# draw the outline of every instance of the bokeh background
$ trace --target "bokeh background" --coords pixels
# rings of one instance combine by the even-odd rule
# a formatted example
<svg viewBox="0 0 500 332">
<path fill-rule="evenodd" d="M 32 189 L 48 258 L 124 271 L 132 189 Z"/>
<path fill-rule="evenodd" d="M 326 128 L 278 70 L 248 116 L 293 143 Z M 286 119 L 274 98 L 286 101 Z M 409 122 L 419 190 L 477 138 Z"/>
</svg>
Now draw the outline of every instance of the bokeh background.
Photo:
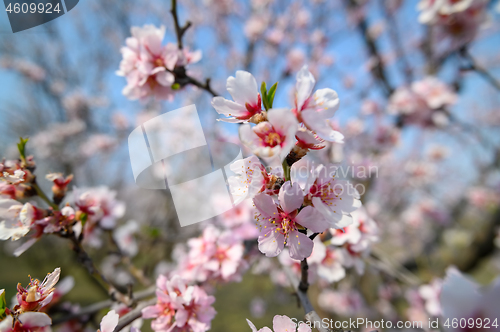
<svg viewBox="0 0 500 332">
<path fill-rule="evenodd" d="M 287 1 L 281 0 L 182 0 L 178 3 L 180 20 L 193 22 L 183 41 L 188 48 L 202 51 L 202 60 L 189 66 L 190 74 L 198 79 L 211 78 L 211 88 L 226 97 L 225 80 L 239 69 L 251 72 L 259 81 L 280 82 L 274 105 L 292 105 L 295 74 L 306 63 L 317 79 L 317 88 L 329 87 L 337 91 L 342 103 L 333 121 L 346 138 L 345 145 L 330 144 L 310 157 L 339 164 L 346 170 L 345 177 L 364 186 L 363 204 L 378 226 L 380 240 L 373 247 L 362 276 L 350 269 L 345 279 L 329 287 L 346 293 L 336 306 L 318 306 L 321 316 L 339 319 L 354 317 L 409 317 L 408 310 L 414 307 L 407 294 L 436 278 L 442 278 L 447 267 L 453 265 L 486 285 L 500 273 L 500 93 L 493 81 L 500 82 L 500 15 L 496 1 L 487 2 L 487 16 L 472 39 L 451 42 L 430 26 L 420 23 L 416 0 Z M 177 91 L 173 100 L 129 100 L 122 95 L 125 79 L 116 75 L 121 58 L 120 51 L 133 26 L 164 25 L 167 32 L 165 42 L 176 42 L 169 1 L 82 0 L 75 9 L 54 21 L 13 35 L 5 12 L 0 10 L 0 154 L 8 159 L 17 158 L 16 142 L 20 136 L 29 138 L 28 153 L 35 156 L 41 186 L 49 192 L 51 184 L 43 179 L 47 172 L 74 174 L 73 187 L 84 188 L 106 186 L 117 192 L 117 199 L 125 203 L 126 211 L 118 225 L 134 220 L 140 225 L 135 237 L 141 248 L 133 260 L 151 278 L 170 262 L 174 245 L 200 233 L 196 225 L 180 229 L 168 190 L 144 190 L 136 186 L 131 172 L 127 144 L 127 135 L 144 121 L 184 105 L 196 104 L 207 139 L 237 141 L 237 127 L 216 122 L 218 115 L 210 104 L 211 94 L 190 85 Z M 67 241 L 48 235 L 17 259 L 11 256 L 18 243 L 7 241 L 0 244 L 0 288 L 6 288 L 7 298 L 14 296 L 16 283 L 28 284 L 28 275 L 40 278 L 60 265 L 64 276 L 73 276 L 75 286 L 62 300 L 85 306 L 107 297 L 77 262 Z M 216 285 L 216 315 L 212 331 L 247 331 L 246 317 L 259 326 L 270 325 L 274 314 L 303 315 L 290 288 L 277 285 L 270 274 L 248 272 L 241 283 Z M 406 121 L 404 117 L 390 112 L 389 102 L 394 90 L 430 75 L 436 76 L 458 94 L 457 103 L 443 110 L 445 121 L 423 124 Z M 106 244 L 88 251 L 111 279 L 124 285 L 129 282 L 123 268 L 112 263 L 112 246 Z M 373 166 L 377 173 L 357 176 L 359 168 Z M 309 294 L 316 304 L 320 289 L 313 284 Z M 145 321 L 143 331 L 148 331 L 149 323 Z"/>
</svg>

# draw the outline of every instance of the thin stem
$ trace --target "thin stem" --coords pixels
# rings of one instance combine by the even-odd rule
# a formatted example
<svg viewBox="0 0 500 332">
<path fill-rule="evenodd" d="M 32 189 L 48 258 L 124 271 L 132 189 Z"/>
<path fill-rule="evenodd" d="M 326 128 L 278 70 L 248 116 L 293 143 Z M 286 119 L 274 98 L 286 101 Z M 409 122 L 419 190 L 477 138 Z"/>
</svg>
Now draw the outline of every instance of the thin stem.
<svg viewBox="0 0 500 332">
<path fill-rule="evenodd" d="M 96 267 L 91 258 L 85 250 L 73 232 L 71 232 L 68 237 L 73 244 L 73 249 L 77 255 L 80 262 L 87 270 L 90 275 L 95 278 L 95 279 L 108 294 L 119 301 L 127 305 L 131 304 L 131 299 L 117 290 L 104 276 Z"/>
<path fill-rule="evenodd" d="M 35 178 L 35 180 L 31 183 L 32 188 L 34 188 L 38 196 L 43 200 L 51 207 L 55 210 L 57 210 L 59 209 L 58 205 L 57 205 L 51 201 L 41 189 L 38 185 Z"/>
<path fill-rule="evenodd" d="M 500 82 L 495 78 L 485 69 L 479 65 L 477 63 L 473 56 L 470 53 L 466 48 L 463 48 L 460 52 L 460 53 L 463 57 L 465 59 L 469 61 L 469 65 L 470 67 L 465 69 L 467 69 L 472 70 L 476 72 L 492 85 L 496 90 L 500 91 Z"/>
<path fill-rule="evenodd" d="M 182 38 L 187 29 L 191 26 L 191 22 L 188 21 L 183 27 L 180 26 L 178 17 L 177 8 L 177 2 L 176 0 L 172 0 L 171 5 L 171 13 L 173 17 L 177 38 L 178 47 L 181 51 L 183 47 L 183 45 Z"/>
<path fill-rule="evenodd" d="M 158 299 L 154 298 L 147 301 L 141 303 L 135 308 L 131 311 L 129 312 L 119 319 L 119 322 L 117 326 L 113 332 L 117 332 L 121 330 L 125 327 L 132 323 L 134 321 L 142 317 L 142 310 L 148 306 L 154 305 L 157 301 L 157 300 Z"/>
</svg>

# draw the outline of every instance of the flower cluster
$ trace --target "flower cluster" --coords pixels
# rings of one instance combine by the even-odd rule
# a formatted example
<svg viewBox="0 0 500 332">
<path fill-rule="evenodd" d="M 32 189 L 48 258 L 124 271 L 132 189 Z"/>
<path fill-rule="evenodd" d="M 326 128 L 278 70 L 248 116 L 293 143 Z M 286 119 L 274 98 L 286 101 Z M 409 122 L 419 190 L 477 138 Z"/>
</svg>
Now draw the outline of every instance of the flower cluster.
<svg viewBox="0 0 500 332">
<path fill-rule="evenodd" d="M 276 315 L 273 320 L 273 328 L 274 332 L 311 332 L 311 327 L 303 322 L 298 324 L 288 317 L 284 315 L 282 316 Z M 247 322 L 253 332 L 273 332 L 272 330 L 267 327 L 258 330 L 252 322 L 247 319 Z"/>
<path fill-rule="evenodd" d="M 346 275 L 346 268 L 354 268 L 358 274 L 364 274 L 364 259 L 369 255 L 372 245 L 378 241 L 378 229 L 377 225 L 366 213 L 364 209 L 359 209 L 351 213 L 353 223 L 341 229 L 330 229 L 330 232 L 314 239 L 314 247 L 312 252 L 308 259 L 309 269 L 309 280 L 314 281 L 319 277 L 328 284 L 342 280 Z M 278 257 L 282 265 L 289 267 L 299 275 L 301 272 L 300 260 L 282 255 Z M 278 277 L 274 279 L 279 283 L 283 279 Z"/>
<path fill-rule="evenodd" d="M 180 275 L 183 279 L 196 282 L 217 281 L 227 282 L 232 281 L 241 281 L 242 274 L 246 271 L 247 265 L 243 258 L 244 252 L 244 246 L 241 240 L 234 237 L 232 233 L 228 231 L 222 232 L 213 226 L 208 226 L 200 237 L 190 239 L 187 244 L 189 249 L 187 253 L 183 252 L 180 246 L 175 252 L 175 257 L 178 262 L 178 266 L 174 273 Z"/>
<path fill-rule="evenodd" d="M 4 289 L 0 290 L 0 332 L 37 332 L 45 331 L 52 323 L 51 319 L 45 312 L 39 312 L 50 303 L 54 296 L 55 286 L 59 279 L 60 275 L 60 269 L 56 268 L 53 272 L 48 274 L 45 279 L 41 282 L 37 279 L 30 279 L 29 285 L 25 288 L 18 284 L 17 289 L 18 291 L 16 297 L 17 304 L 11 310 L 6 306 L 5 299 L 5 294 Z"/>
<path fill-rule="evenodd" d="M 244 123 L 239 130 L 241 141 L 256 155 L 270 165 L 280 165 L 287 157 L 292 158 L 292 162 L 301 158 L 310 150 L 316 150 L 324 147 L 324 141 L 337 142 L 342 142 L 343 135 L 334 130 L 330 121 L 339 107 L 339 99 L 337 93 L 330 89 L 321 89 L 314 92 L 315 79 L 305 65 L 297 74 L 295 101 L 293 108 L 272 108 L 277 85 L 276 83 L 268 92 L 264 83 L 259 94 L 257 80 L 250 73 L 243 71 L 237 71 L 235 77 L 229 77 L 227 81 L 227 89 L 234 100 L 228 100 L 222 97 L 215 97 L 212 101 L 212 105 L 218 113 L 228 117 L 220 120 L 227 122 Z M 248 122 L 257 124 L 252 127 Z"/>
<path fill-rule="evenodd" d="M 473 40 L 481 26 L 483 26 L 488 20 L 487 8 L 489 1 L 485 0 L 421 0 L 418 6 L 420 12 L 419 19 L 420 23 L 437 26 L 440 32 L 441 38 L 451 38 L 453 43 L 451 46 L 454 48 L 461 46 Z"/>
<path fill-rule="evenodd" d="M 216 299 L 212 296 L 209 296 L 200 286 L 189 286 L 183 279 L 178 276 L 174 276 L 169 280 L 161 274 L 156 281 L 157 289 L 157 304 L 144 308 L 142 314 L 142 318 L 154 318 L 151 325 L 153 330 L 158 331 L 187 332 L 187 331 L 200 332 L 208 331 L 211 325 L 211 321 L 214 317 L 216 312 L 212 305 Z"/>
<path fill-rule="evenodd" d="M 231 164 L 231 169 L 236 175 L 227 179 L 237 205 L 246 198 L 252 198 L 256 209 L 255 220 L 260 232 L 258 240 L 259 250 L 267 256 L 272 257 L 279 255 L 287 245 L 291 258 L 301 260 L 310 256 L 313 249 L 313 241 L 307 232 L 322 233 L 331 228 L 344 228 L 353 222 L 349 214 L 360 206 L 359 194 L 349 183 L 338 179 L 335 166 L 316 165 L 306 159 L 301 159 L 310 151 L 325 148 L 325 140 L 332 142 L 342 142 L 343 135 L 334 130 L 330 120 L 339 106 L 339 100 L 336 92 L 330 89 L 321 89 L 313 93 L 315 80 L 305 65 L 297 75 L 294 109 L 272 108 L 277 83 L 268 92 L 264 82 L 261 87 L 261 93 L 258 92 L 256 79 L 248 72 L 238 71 L 235 77 L 230 77 L 227 82 L 227 87 L 234 101 L 218 97 L 213 98 L 212 104 L 218 113 L 229 116 L 222 121 L 244 123 L 240 128 L 240 139 L 255 155 Z M 257 157 L 261 158 L 270 166 L 266 168 Z M 248 122 L 256 124 L 253 128 Z"/>
<path fill-rule="evenodd" d="M 132 37 L 127 38 L 126 42 L 126 46 L 121 49 L 123 59 L 120 64 L 120 68 L 117 72 L 117 75 L 126 77 L 127 84 L 122 93 L 129 99 L 143 99 L 150 97 L 172 100 L 175 90 L 179 88 L 175 76 L 176 68 L 181 67 L 198 62 L 201 58 L 201 51 L 190 52 L 186 49 L 179 50 L 178 46 L 173 43 L 162 45 L 165 34 L 165 26 L 158 28 L 152 25 L 146 25 L 142 27 L 132 27 L 131 30 Z"/>
<path fill-rule="evenodd" d="M 400 115 L 403 119 L 404 123 L 420 125 L 424 127 L 429 126 L 442 126 L 448 124 L 448 117 L 446 108 L 454 105 L 457 100 L 457 96 L 445 83 L 434 77 L 427 77 L 422 80 L 414 82 L 410 87 L 403 86 L 398 88 L 390 98 L 388 110 L 391 114 Z"/>
</svg>

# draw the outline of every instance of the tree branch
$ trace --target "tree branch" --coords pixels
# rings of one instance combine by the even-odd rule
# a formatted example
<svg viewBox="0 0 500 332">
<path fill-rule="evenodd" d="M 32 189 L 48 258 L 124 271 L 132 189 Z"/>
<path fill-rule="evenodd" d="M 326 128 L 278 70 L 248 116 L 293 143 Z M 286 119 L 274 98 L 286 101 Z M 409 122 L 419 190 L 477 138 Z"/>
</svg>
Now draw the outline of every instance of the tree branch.
<svg viewBox="0 0 500 332">
<path fill-rule="evenodd" d="M 120 318 L 117 326 L 113 332 L 117 332 L 121 330 L 125 327 L 132 323 L 134 321 L 142 317 L 142 310 L 148 306 L 154 305 L 157 301 L 157 300 L 158 299 L 154 298 L 141 303 L 138 306 Z"/>
<path fill-rule="evenodd" d="M 471 70 L 476 72 L 492 85 L 496 90 L 500 91 L 500 82 L 496 79 L 485 69 L 479 65 L 477 63 L 473 57 L 470 53 L 467 48 L 462 48 L 459 52 L 461 56 L 469 62 L 469 67 L 465 68 L 467 70 Z"/>
</svg>

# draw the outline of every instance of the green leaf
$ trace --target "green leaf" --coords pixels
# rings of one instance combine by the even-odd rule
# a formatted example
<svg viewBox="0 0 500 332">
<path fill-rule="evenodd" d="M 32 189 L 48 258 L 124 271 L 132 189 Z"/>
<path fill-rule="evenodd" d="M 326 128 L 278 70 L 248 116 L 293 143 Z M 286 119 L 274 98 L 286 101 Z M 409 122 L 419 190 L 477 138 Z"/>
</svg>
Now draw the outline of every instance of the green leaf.
<svg viewBox="0 0 500 332">
<path fill-rule="evenodd" d="M 23 139 L 21 136 L 20 138 L 20 142 L 17 144 L 20 155 L 22 160 L 25 161 L 26 155 L 26 148 L 25 150 L 26 145 L 29 140 L 29 138 Z"/>
<path fill-rule="evenodd" d="M 270 108 L 268 102 L 267 90 L 266 83 L 264 82 L 262 82 L 261 87 L 261 98 L 263 105 L 264 103 L 264 109 L 265 107 L 266 111 Z"/>
<path fill-rule="evenodd" d="M 291 180 L 290 177 L 290 167 L 285 159 L 282 164 L 283 170 L 284 172 L 285 182 Z"/>
<path fill-rule="evenodd" d="M 180 84 L 178 83 L 173 83 L 171 87 L 173 89 L 171 90 L 176 90 L 180 89 Z"/>
<path fill-rule="evenodd" d="M 273 107 L 273 103 L 275 95 L 276 90 L 278 85 L 278 82 L 276 82 L 270 89 L 268 94 L 267 97 L 267 103 L 270 109 Z"/>
<path fill-rule="evenodd" d="M 0 291 L 0 319 L 2 319 L 5 317 L 6 305 L 5 295 L 5 291 L 6 290 L 2 289 Z"/>
</svg>

